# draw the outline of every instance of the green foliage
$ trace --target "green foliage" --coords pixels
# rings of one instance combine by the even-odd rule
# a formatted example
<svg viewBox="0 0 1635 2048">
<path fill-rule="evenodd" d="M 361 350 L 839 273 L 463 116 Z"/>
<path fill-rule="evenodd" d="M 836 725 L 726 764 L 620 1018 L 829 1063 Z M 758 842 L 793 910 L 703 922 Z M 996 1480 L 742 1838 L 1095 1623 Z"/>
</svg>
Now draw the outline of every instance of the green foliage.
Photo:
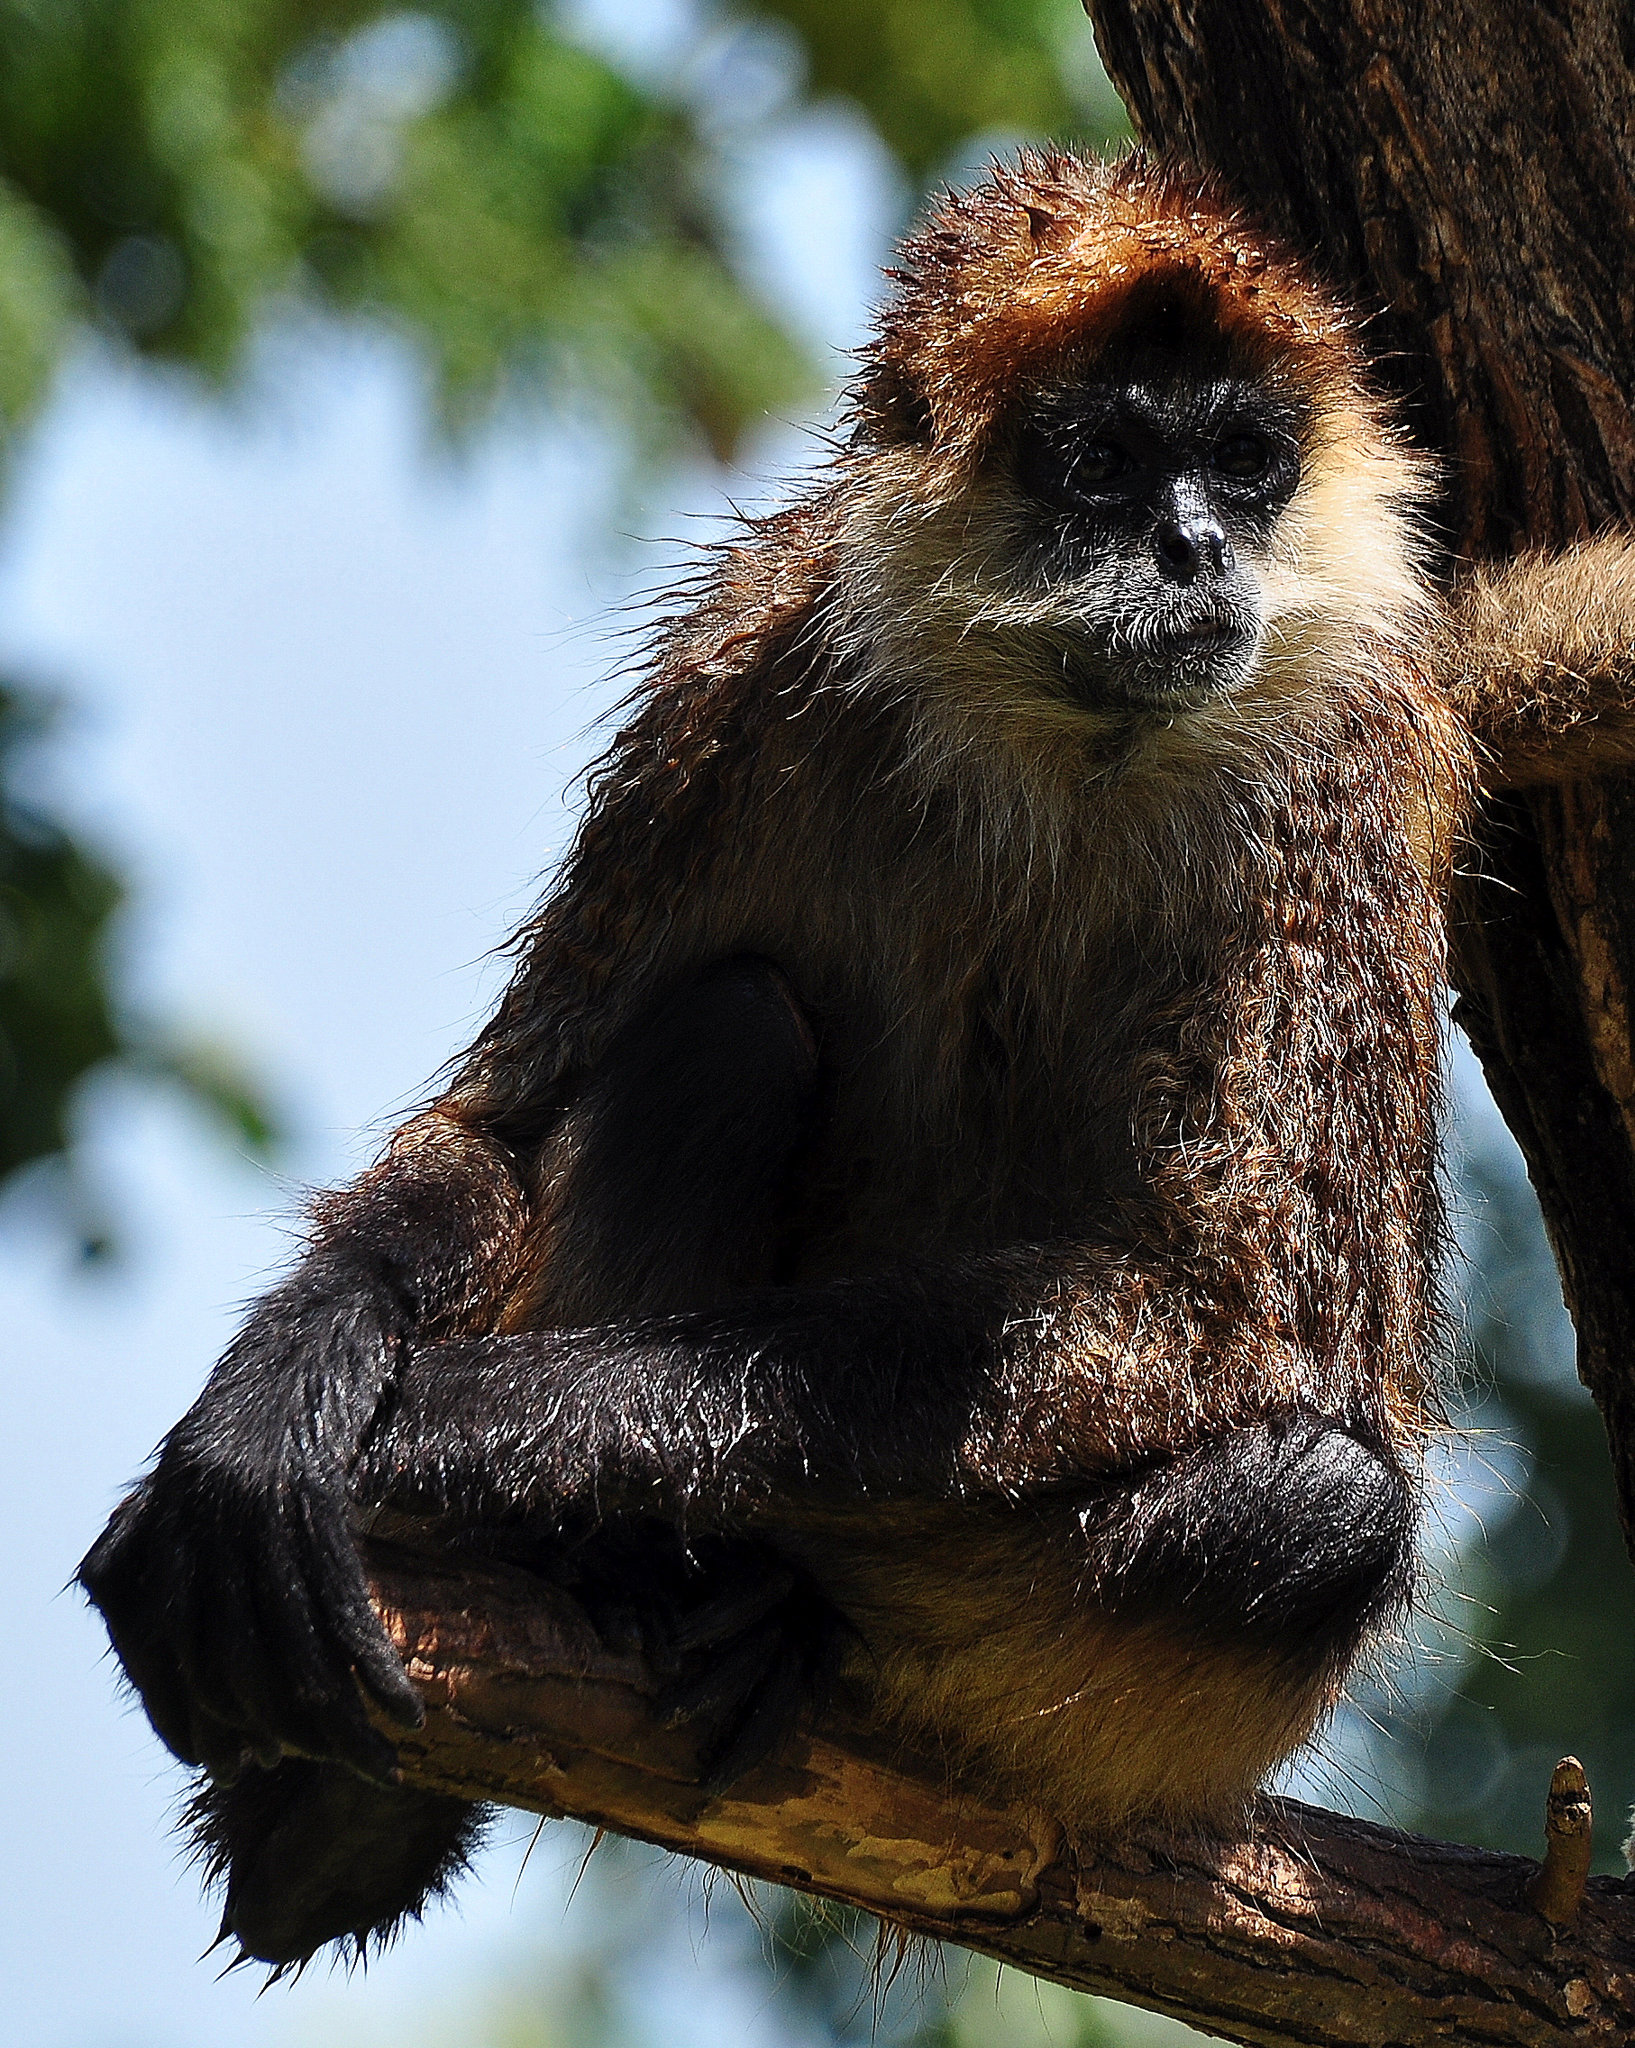
<svg viewBox="0 0 1635 2048">
<path fill-rule="evenodd" d="M 763 0 L 759 10 L 797 32 L 808 59 L 810 92 L 847 94 L 863 107 L 887 144 L 918 182 L 936 174 L 975 137 L 1076 136 L 1097 143 L 1128 134 L 1127 122 L 1095 59 L 1089 23 L 1076 0 L 862 0 Z"/>
<path fill-rule="evenodd" d="M 236 364 L 257 318 L 278 295 L 390 320 L 425 348 L 450 415 L 466 418 L 517 379 L 600 388 L 628 415 L 652 408 L 660 421 L 691 420 L 722 453 L 750 422 L 803 387 L 800 355 L 727 264 L 697 133 L 684 112 L 640 91 L 558 33 L 533 0 L 442 0 L 414 12 L 384 10 L 376 0 L 0 0 L 0 323 L 33 337 L 38 374 L 0 392 L 13 421 L 37 401 L 66 317 L 88 310 L 146 353 L 225 376 Z M 9 249 L 27 233 L 37 251 L 26 271 Z"/>
<path fill-rule="evenodd" d="M 76 332 L 93 321 L 144 355 L 226 379 L 262 317 L 282 300 L 390 322 L 424 350 L 449 424 L 467 421 L 516 386 L 592 392 L 655 445 L 689 426 L 725 457 L 749 424 L 798 395 L 808 374 L 799 351 L 729 265 L 705 147 L 688 112 L 638 88 L 559 33 L 534 0 L 443 0 L 411 12 L 375 0 L 0 0 L 0 462 L 37 411 Z M 111 1060 L 174 1080 L 257 1148 L 272 1136 L 266 1110 L 222 1053 L 148 1043 L 121 1022 L 108 979 L 104 932 L 122 891 L 105 864 L 7 797 L 0 827 L 0 1174 L 67 1149 L 73 1096 L 81 1077 Z M 32 716 L 13 691 L 0 734 L 7 763 Z"/>
<path fill-rule="evenodd" d="M 102 948 L 107 921 L 122 897 L 122 888 L 111 872 L 54 826 L 16 802 L 11 771 L 18 747 L 39 730 L 38 708 L 0 687 L 0 1177 L 67 1147 L 69 1102 L 81 1074 L 118 1054 L 121 1043 L 107 991 Z"/>
<path fill-rule="evenodd" d="M 17 426 L 32 415 L 47 391 L 80 300 L 66 246 L 44 214 L 0 182 L 0 464 L 8 452 Z"/>
</svg>

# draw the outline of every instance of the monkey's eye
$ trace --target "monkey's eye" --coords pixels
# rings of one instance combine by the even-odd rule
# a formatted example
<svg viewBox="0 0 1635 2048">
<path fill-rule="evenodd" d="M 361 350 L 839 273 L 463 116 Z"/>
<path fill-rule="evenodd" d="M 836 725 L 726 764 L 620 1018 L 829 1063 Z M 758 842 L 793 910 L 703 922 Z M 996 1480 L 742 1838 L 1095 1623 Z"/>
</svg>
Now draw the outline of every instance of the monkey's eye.
<svg viewBox="0 0 1635 2048">
<path fill-rule="evenodd" d="M 1095 488 L 1111 483 L 1121 478 L 1133 469 L 1134 464 L 1128 453 L 1115 442 L 1097 440 L 1083 443 L 1075 448 L 1066 481 L 1072 486 Z"/>
<path fill-rule="evenodd" d="M 1211 465 L 1219 472 L 1233 479 L 1251 481 L 1262 477 L 1270 466 L 1272 453 L 1270 446 L 1262 436 L 1252 433 L 1238 433 L 1226 437 L 1216 444 L 1211 456 Z"/>
</svg>

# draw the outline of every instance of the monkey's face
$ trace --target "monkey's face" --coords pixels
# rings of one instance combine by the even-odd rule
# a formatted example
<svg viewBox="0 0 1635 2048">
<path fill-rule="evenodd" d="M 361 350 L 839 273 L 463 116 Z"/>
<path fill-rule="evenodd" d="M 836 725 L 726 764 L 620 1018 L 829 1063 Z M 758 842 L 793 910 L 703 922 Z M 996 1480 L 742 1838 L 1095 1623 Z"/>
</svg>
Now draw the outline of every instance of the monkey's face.
<svg viewBox="0 0 1635 2048">
<path fill-rule="evenodd" d="M 1267 626 L 1263 579 L 1277 525 L 1300 483 L 1303 422 L 1295 400 L 1260 381 L 1151 362 L 1127 373 L 1088 379 L 1034 399 L 1000 459 L 1018 504 L 1012 531 L 1020 551 L 1013 569 L 1068 694 L 1088 709 L 1169 712 L 1203 704 L 1240 689 L 1254 671 Z"/>
<path fill-rule="evenodd" d="M 954 198 L 910 246 L 859 393 L 837 557 L 835 621 L 849 676 L 912 705 L 923 739 L 918 758 L 955 765 L 978 756 L 1073 778 L 1088 764 L 1120 780 L 1150 765 L 1173 791 L 1173 771 L 1282 741 L 1342 698 L 1363 641 L 1411 634 L 1426 605 L 1416 521 L 1435 483 L 1371 388 L 1344 314 L 1251 231 L 1167 173 L 1055 165 L 1046 191 L 1003 177 L 970 199 Z"/>
</svg>

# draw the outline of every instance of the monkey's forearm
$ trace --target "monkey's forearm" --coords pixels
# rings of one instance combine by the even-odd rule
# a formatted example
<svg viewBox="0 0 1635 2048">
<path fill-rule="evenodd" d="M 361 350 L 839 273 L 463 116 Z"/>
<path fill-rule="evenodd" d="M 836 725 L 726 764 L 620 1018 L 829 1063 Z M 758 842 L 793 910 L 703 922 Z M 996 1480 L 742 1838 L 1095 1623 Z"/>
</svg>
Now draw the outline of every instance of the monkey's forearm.
<svg viewBox="0 0 1635 2048">
<path fill-rule="evenodd" d="M 411 1354 L 353 1475 L 356 1495 L 473 1520 L 524 1518 L 551 1522 L 620 1511 L 689 1514 L 701 1520 L 734 1513 L 789 1488 L 948 1492 L 957 1484 L 960 1447 L 989 1374 L 992 1333 L 970 1306 L 922 1301 L 910 1318 L 900 1296 L 861 1285 L 842 1289 L 747 1297 L 740 1309 L 571 1332 L 543 1332 L 438 1345 Z"/>
<path fill-rule="evenodd" d="M 1556 554 L 1535 554 L 1503 566 L 1479 570 L 1454 591 L 1438 642 L 1438 665 L 1450 696 L 1489 755 L 1485 778 L 1496 786 L 1517 786 L 1599 773 L 1635 762 L 1635 538 L 1613 533 Z"/>
<path fill-rule="evenodd" d="M 1072 1289 L 1030 1290 L 1017 1282 L 1038 1256 L 1019 1252 L 942 1273 L 896 1274 L 750 1295 L 723 1311 L 569 1332 L 550 1331 L 433 1346 L 408 1357 L 352 1477 L 358 1497 L 476 1521 L 517 1517 L 571 1523 L 622 1511 L 707 1520 L 753 1518 L 761 1503 L 805 1495 L 1015 1496 L 1141 1465 L 1211 1428 L 1300 1405 L 1300 1375 L 1283 1365 L 1262 1390 L 1234 1358 L 1215 1389 L 1182 1394 L 1187 1314 L 1175 1304 L 1121 1304 L 1109 1270 L 1099 1291 L 1084 1273 Z M 1161 1410 L 1138 1390 L 1160 1383 L 1160 1366 L 1168 1370 Z"/>
</svg>

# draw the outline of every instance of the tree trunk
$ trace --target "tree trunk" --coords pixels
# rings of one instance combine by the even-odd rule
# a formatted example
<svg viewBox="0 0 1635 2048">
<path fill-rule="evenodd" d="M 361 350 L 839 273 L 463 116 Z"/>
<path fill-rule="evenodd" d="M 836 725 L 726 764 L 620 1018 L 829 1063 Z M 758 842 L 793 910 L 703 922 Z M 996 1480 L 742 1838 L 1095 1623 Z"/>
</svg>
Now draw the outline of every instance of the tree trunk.
<svg viewBox="0 0 1635 2048">
<path fill-rule="evenodd" d="M 702 1789 L 690 1737 L 655 1719 L 656 1680 L 634 1654 L 601 1645 L 572 1606 L 528 1575 L 428 1560 L 372 1545 L 377 1605 L 430 1711 L 419 1735 L 392 1730 L 408 1778 L 429 1788 L 587 1820 L 748 1874 L 860 1905 L 905 1928 L 961 1944 L 1040 1976 L 1152 2007 L 1242 2043 L 1354 2048 L 1461 2041 L 1503 2048 L 1611 2048 L 1635 2038 L 1635 1897 L 1621 1880 L 1583 1879 L 1569 1852 L 1546 1886 L 1527 1859 L 1430 1842 L 1287 1802 L 1262 1800 L 1242 1841 L 1208 1842 L 1154 1832 L 1113 1845 L 1072 1844 L 1045 1814 L 999 1809 L 950 1790 L 944 1771 L 883 1744 L 841 1701 L 723 1795 Z"/>
<path fill-rule="evenodd" d="M 1216 170 L 1237 196 L 1309 253 L 1334 285 L 1377 313 L 1367 336 L 1422 441 L 1447 455 L 1446 539 L 1450 561 L 1560 543 L 1635 515 L 1635 19 L 1626 0 L 1181 0 L 1087 0 L 1103 55 L 1144 139 Z M 1541 1201 L 1579 1338 L 1580 1369 L 1607 1423 L 1626 1539 L 1635 1555 L 1635 1287 L 1635 788 L 1623 777 L 1493 805 L 1479 824 L 1479 854 L 1455 908 L 1457 1010 L 1525 1156 Z"/>
</svg>

